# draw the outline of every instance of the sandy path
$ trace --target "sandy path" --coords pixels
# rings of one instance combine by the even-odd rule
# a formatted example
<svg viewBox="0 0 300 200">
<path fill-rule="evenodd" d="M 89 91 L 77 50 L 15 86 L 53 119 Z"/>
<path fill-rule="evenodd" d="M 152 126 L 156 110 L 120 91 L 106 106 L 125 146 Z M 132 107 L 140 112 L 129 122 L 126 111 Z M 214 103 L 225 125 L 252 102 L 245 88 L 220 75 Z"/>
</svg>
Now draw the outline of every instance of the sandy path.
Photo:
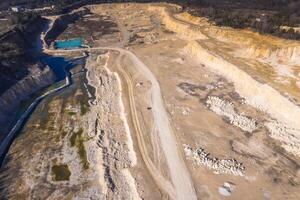
<svg viewBox="0 0 300 200">
<path fill-rule="evenodd" d="M 122 68 L 120 63 L 120 59 L 123 55 L 124 54 L 120 54 L 116 62 L 121 75 L 123 76 L 125 83 L 126 88 L 127 86 L 128 92 L 128 96 L 130 107 L 131 115 L 133 120 L 133 124 L 137 138 L 138 145 L 144 162 L 148 170 L 156 183 L 160 189 L 164 191 L 167 194 L 173 199 L 176 199 L 176 197 L 174 189 L 172 184 L 164 177 L 163 177 L 161 173 L 156 166 L 155 166 L 150 158 L 143 136 L 144 135 L 142 129 L 141 130 L 139 119 L 137 114 L 135 101 L 134 97 L 133 86 L 132 82 L 129 76 L 126 71 Z"/>
</svg>

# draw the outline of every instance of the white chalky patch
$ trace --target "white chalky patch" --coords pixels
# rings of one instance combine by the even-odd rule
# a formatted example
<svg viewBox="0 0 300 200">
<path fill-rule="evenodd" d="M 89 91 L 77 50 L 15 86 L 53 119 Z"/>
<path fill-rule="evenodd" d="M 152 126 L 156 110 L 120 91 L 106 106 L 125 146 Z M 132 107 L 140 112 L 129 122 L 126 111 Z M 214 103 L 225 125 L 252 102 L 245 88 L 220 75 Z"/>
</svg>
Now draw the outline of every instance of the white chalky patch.
<svg viewBox="0 0 300 200">
<path fill-rule="evenodd" d="M 241 115 L 238 114 L 234 109 L 234 105 L 230 102 L 223 100 L 218 97 L 213 96 L 209 96 L 206 102 L 208 107 L 214 112 L 219 115 L 225 116 L 229 118 L 231 124 L 232 124 L 240 128 L 245 131 L 250 132 L 250 133 L 257 129 L 256 121 L 245 116 Z"/>
<path fill-rule="evenodd" d="M 274 139 L 278 140 L 282 143 L 282 147 L 288 151 L 289 152 L 297 156 L 299 156 L 300 154 L 300 140 L 298 136 L 300 132 L 300 130 L 294 129 L 283 123 L 277 122 L 279 121 L 272 121 L 268 122 L 265 124 L 268 129 L 270 133 L 270 137 L 274 138 Z"/>
<path fill-rule="evenodd" d="M 188 145 L 184 144 L 184 151 L 187 158 L 193 161 L 198 165 L 207 167 L 207 168 L 212 170 L 217 174 L 231 174 L 237 176 L 244 176 L 244 172 L 245 168 L 242 163 L 237 162 L 235 159 L 221 159 L 213 157 L 210 157 L 208 153 L 202 148 L 198 148 L 194 149 Z"/>
</svg>

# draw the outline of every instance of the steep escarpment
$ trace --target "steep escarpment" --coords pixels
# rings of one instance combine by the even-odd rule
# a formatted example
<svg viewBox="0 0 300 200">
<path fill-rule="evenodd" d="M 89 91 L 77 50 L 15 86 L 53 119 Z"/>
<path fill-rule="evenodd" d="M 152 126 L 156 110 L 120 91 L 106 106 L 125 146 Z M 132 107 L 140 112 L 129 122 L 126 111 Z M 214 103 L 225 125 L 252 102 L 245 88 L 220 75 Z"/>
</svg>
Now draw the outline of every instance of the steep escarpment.
<svg viewBox="0 0 300 200">
<path fill-rule="evenodd" d="M 40 62 L 35 65 L 28 68 L 29 74 L 20 80 L 2 93 L 0 97 L 0 124 L 6 122 L 7 118 L 11 113 L 14 109 L 20 102 L 23 99 L 44 87 L 49 85 L 54 82 L 55 78 L 55 74 L 53 72 L 48 66 L 43 66 Z"/>
<path fill-rule="evenodd" d="M 149 9 L 160 14 L 167 29 L 174 31 L 181 38 L 190 41 L 184 49 L 185 53 L 218 74 L 233 82 L 236 92 L 245 99 L 248 104 L 266 113 L 277 122 L 267 124 L 266 126 L 270 132 L 271 137 L 282 142 L 282 147 L 289 152 L 295 155 L 299 156 L 300 144 L 300 137 L 298 120 L 300 116 L 300 108 L 287 95 L 295 95 L 289 91 L 276 86 L 282 84 L 279 80 L 289 80 L 284 75 L 280 74 L 280 70 L 293 69 L 299 64 L 300 56 L 299 42 L 277 38 L 272 36 L 259 34 L 249 30 L 235 30 L 231 28 L 218 27 L 210 23 L 203 18 L 198 18 L 186 13 L 180 13 L 180 7 L 162 7 L 159 5 L 152 5 Z M 267 68 L 263 64 L 269 66 L 271 71 L 275 73 L 278 78 L 276 83 L 272 80 L 266 81 L 264 73 L 254 67 Z M 251 62 L 258 66 L 246 66 Z M 293 81 L 299 80 L 295 74 Z M 245 63 L 243 59 L 248 59 L 252 59 Z M 292 71 L 297 74 L 296 70 Z M 263 71 L 268 69 L 260 69 Z"/>
<path fill-rule="evenodd" d="M 40 17 L 35 17 L 30 19 L 23 25 L 18 25 L 13 29 L 0 36 L 0 90 L 0 123 L 2 132 L 6 132 L 6 128 L 8 128 L 8 123 L 12 117 L 16 107 L 21 101 L 29 95 L 50 84 L 55 80 L 55 76 L 50 68 L 39 62 L 37 56 L 39 53 L 37 49 L 37 43 L 39 34 L 41 33 L 47 21 Z M 0 137 L 3 137 L 2 133 Z"/>
<path fill-rule="evenodd" d="M 148 9 L 157 13 L 159 13 L 166 28 L 177 33 L 181 37 L 188 40 L 203 39 L 213 38 L 223 42 L 227 42 L 236 45 L 240 48 L 243 48 L 243 52 L 248 56 L 256 58 L 260 58 L 267 59 L 275 57 L 279 57 L 281 62 L 294 62 L 299 63 L 300 57 L 300 44 L 298 41 L 294 41 L 278 38 L 273 36 L 256 33 L 250 30 L 238 30 L 230 28 L 216 26 L 210 23 L 207 18 L 194 16 L 186 12 L 181 12 L 182 8 L 177 5 L 171 5 L 151 4 Z"/>
<path fill-rule="evenodd" d="M 165 27 L 171 31 L 175 32 L 182 37 L 187 40 L 204 39 L 208 38 L 203 34 L 201 33 L 199 27 L 188 24 L 181 21 L 177 19 L 172 15 L 175 13 L 179 13 L 182 8 L 179 6 L 175 4 L 171 4 L 161 3 L 151 4 L 130 3 L 126 4 L 117 4 L 109 5 L 111 4 L 106 4 L 99 6 L 94 6 L 96 5 L 89 6 L 92 12 L 98 12 L 109 11 L 116 8 L 119 9 L 125 9 L 129 7 L 134 7 L 138 10 L 139 9 L 145 9 L 156 14 L 157 15 L 158 13 L 161 17 L 162 22 L 165 26 Z"/>
<path fill-rule="evenodd" d="M 30 19 L 23 25 L 18 24 L 12 29 L 0 36 L 0 80 L 2 84 L 0 86 L 0 94 L 2 93 L 20 80 L 29 75 L 29 66 L 33 66 L 36 62 L 36 60 L 33 56 L 37 43 L 38 36 L 43 29 L 46 23 L 46 20 L 40 17 L 37 17 Z"/>
<path fill-rule="evenodd" d="M 180 10 L 180 6 L 175 5 L 169 6 L 160 6 L 156 5 L 154 6 L 150 5 L 148 9 L 151 11 L 156 12 L 160 14 L 162 18 L 162 22 L 165 24 L 166 28 L 177 33 L 182 37 L 184 37 L 184 39 L 192 40 L 197 39 L 206 39 L 207 37 L 201 33 L 199 27 L 189 24 L 182 22 L 179 20 L 173 17 L 173 13 Z"/>
</svg>

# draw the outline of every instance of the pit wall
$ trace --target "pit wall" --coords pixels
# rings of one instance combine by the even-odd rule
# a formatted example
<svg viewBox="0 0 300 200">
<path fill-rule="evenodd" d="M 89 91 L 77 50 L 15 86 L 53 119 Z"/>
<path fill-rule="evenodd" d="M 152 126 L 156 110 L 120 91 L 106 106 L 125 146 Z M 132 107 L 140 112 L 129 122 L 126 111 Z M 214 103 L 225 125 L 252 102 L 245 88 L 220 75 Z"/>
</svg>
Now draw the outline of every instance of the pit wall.
<svg viewBox="0 0 300 200">
<path fill-rule="evenodd" d="M 51 84 L 55 81 L 56 78 L 52 70 L 47 66 L 42 69 L 38 68 L 34 68 L 30 75 L 24 78 L 11 87 L 3 93 L 0 97 L 0 125 L 3 129 L 4 127 L 8 128 L 7 123 L 11 120 L 14 115 L 16 107 L 20 105 L 21 101 L 25 99 L 30 95 Z M 0 135 L 0 139 L 4 136 Z"/>
<path fill-rule="evenodd" d="M 209 51 L 203 47 L 196 41 L 192 41 L 184 49 L 186 53 L 214 71 L 218 74 L 224 77 L 233 82 L 236 90 L 240 95 L 246 99 L 247 103 L 269 114 L 276 119 L 281 122 L 291 125 L 293 128 L 300 129 L 299 118 L 300 120 L 300 108 L 283 96 L 277 91 L 271 87 L 266 84 L 260 83 L 254 79 L 248 74 L 229 62 L 222 58 L 221 56 Z"/>
<path fill-rule="evenodd" d="M 277 57 L 281 59 L 282 61 L 286 60 L 295 62 L 300 64 L 300 42 L 281 39 L 271 36 L 264 35 L 247 30 L 237 30 L 230 28 L 222 27 L 218 27 L 210 24 L 206 18 L 202 18 L 193 16 L 188 13 L 184 12 L 172 16 L 186 22 L 203 27 L 202 32 L 209 37 L 215 38 L 221 41 L 235 44 L 245 48 L 245 55 L 250 56 L 257 58 L 264 58 Z"/>
<path fill-rule="evenodd" d="M 180 10 L 181 8 L 178 6 L 175 7 L 175 5 L 169 6 L 157 6 L 149 5 L 148 10 L 152 12 L 159 13 L 161 13 L 160 14 L 162 18 L 162 22 L 165 24 L 166 28 L 172 31 L 177 33 L 180 36 L 187 40 L 205 39 L 209 39 L 205 35 L 201 33 L 200 28 L 200 27 L 189 24 L 181 21 L 175 18 L 172 13 Z"/>
<path fill-rule="evenodd" d="M 173 17 L 170 13 L 176 13 L 180 11 L 181 7 L 177 5 L 173 4 L 159 3 L 148 4 L 136 3 L 123 3 L 121 4 L 108 4 L 94 5 L 87 7 L 94 13 L 106 13 L 111 11 L 109 10 L 118 9 L 126 9 L 130 8 L 130 9 L 134 8 L 138 10 L 144 10 L 159 14 L 161 17 L 162 21 L 165 25 L 167 29 L 177 33 L 179 36 L 187 40 L 206 39 L 207 37 L 200 32 L 198 27 L 182 22 L 179 20 Z"/>
<path fill-rule="evenodd" d="M 273 57 L 281 58 L 288 62 L 293 61 L 299 62 L 300 58 L 300 43 L 296 41 L 291 41 L 263 35 L 247 30 L 236 30 L 229 28 L 218 27 L 208 23 L 208 19 L 200 19 L 189 14 L 183 13 L 179 13 L 181 7 L 176 5 L 168 4 L 132 4 L 120 4 L 92 6 L 92 12 L 102 13 L 110 10 L 114 8 L 121 8 L 125 9 L 133 6 L 137 8 L 144 9 L 160 15 L 166 28 L 177 33 L 177 35 L 190 41 L 184 50 L 187 54 L 213 70 L 220 75 L 225 77 L 234 83 L 237 92 L 246 99 L 247 103 L 265 112 L 282 123 L 286 123 L 292 128 L 300 131 L 300 126 L 299 122 L 300 116 L 300 108 L 283 96 L 277 91 L 268 85 L 260 83 L 239 68 L 218 55 L 204 48 L 196 39 L 201 40 L 209 39 L 212 40 L 216 39 L 225 42 L 235 44 L 239 49 L 243 49 L 248 58 L 251 57 L 268 58 Z M 294 136 L 300 137 L 299 131 Z"/>
<path fill-rule="evenodd" d="M 292 62 L 296 63 L 300 65 L 300 42 L 276 38 L 272 36 L 267 36 L 247 30 L 236 30 L 229 28 L 225 28 L 212 26 L 210 27 L 206 27 L 204 31 L 211 37 L 223 42 L 231 43 L 232 44 L 236 44 L 239 48 L 244 49 L 244 54 L 248 57 L 268 59 L 273 57 L 278 58 L 283 62 Z"/>
</svg>

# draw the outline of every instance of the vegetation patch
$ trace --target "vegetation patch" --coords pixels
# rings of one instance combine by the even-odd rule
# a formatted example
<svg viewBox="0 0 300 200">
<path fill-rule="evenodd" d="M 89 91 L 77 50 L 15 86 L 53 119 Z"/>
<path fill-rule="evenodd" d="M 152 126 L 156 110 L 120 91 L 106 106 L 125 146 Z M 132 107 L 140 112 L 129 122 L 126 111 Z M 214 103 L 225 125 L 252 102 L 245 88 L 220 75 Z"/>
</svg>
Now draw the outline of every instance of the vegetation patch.
<svg viewBox="0 0 300 200">
<path fill-rule="evenodd" d="M 55 113 L 54 113 L 49 112 L 45 107 L 45 111 L 42 114 L 40 120 L 40 129 L 42 130 L 53 131 L 54 129 L 55 121 L 54 123 Z M 47 107 L 49 110 L 48 106 Z"/>
<path fill-rule="evenodd" d="M 64 164 L 60 165 L 56 165 L 52 166 L 52 168 L 53 180 L 58 181 L 68 181 L 70 177 L 71 173 L 67 164 Z"/>
<path fill-rule="evenodd" d="M 88 106 L 84 101 L 80 101 L 80 107 L 81 115 L 84 115 L 89 111 L 89 107 Z"/>
<path fill-rule="evenodd" d="M 88 95 L 86 94 L 80 94 L 82 95 L 78 95 L 76 98 L 77 101 L 80 105 L 80 113 L 82 116 L 86 114 L 89 110 L 88 97 Z"/>
<path fill-rule="evenodd" d="M 63 138 L 67 135 L 67 131 L 61 131 L 62 138 Z"/>
<path fill-rule="evenodd" d="M 72 147 L 76 146 L 77 150 L 78 153 L 81 161 L 81 163 L 84 169 L 88 169 L 89 168 L 89 164 L 87 159 L 87 155 L 84 144 L 85 139 L 83 135 L 83 130 L 81 127 L 77 132 L 73 132 L 70 138 L 70 142 L 71 146 Z"/>
<path fill-rule="evenodd" d="M 68 115 L 72 116 L 76 115 L 76 112 L 71 111 L 67 113 L 69 114 Z"/>
<path fill-rule="evenodd" d="M 76 100 L 80 105 L 80 112 L 81 116 L 85 115 L 89 110 L 91 108 L 89 108 L 90 106 L 88 102 L 89 100 L 89 95 L 87 91 L 87 87 L 86 89 L 83 84 L 80 85 L 80 89 L 82 92 L 82 94 L 76 96 Z"/>
</svg>

